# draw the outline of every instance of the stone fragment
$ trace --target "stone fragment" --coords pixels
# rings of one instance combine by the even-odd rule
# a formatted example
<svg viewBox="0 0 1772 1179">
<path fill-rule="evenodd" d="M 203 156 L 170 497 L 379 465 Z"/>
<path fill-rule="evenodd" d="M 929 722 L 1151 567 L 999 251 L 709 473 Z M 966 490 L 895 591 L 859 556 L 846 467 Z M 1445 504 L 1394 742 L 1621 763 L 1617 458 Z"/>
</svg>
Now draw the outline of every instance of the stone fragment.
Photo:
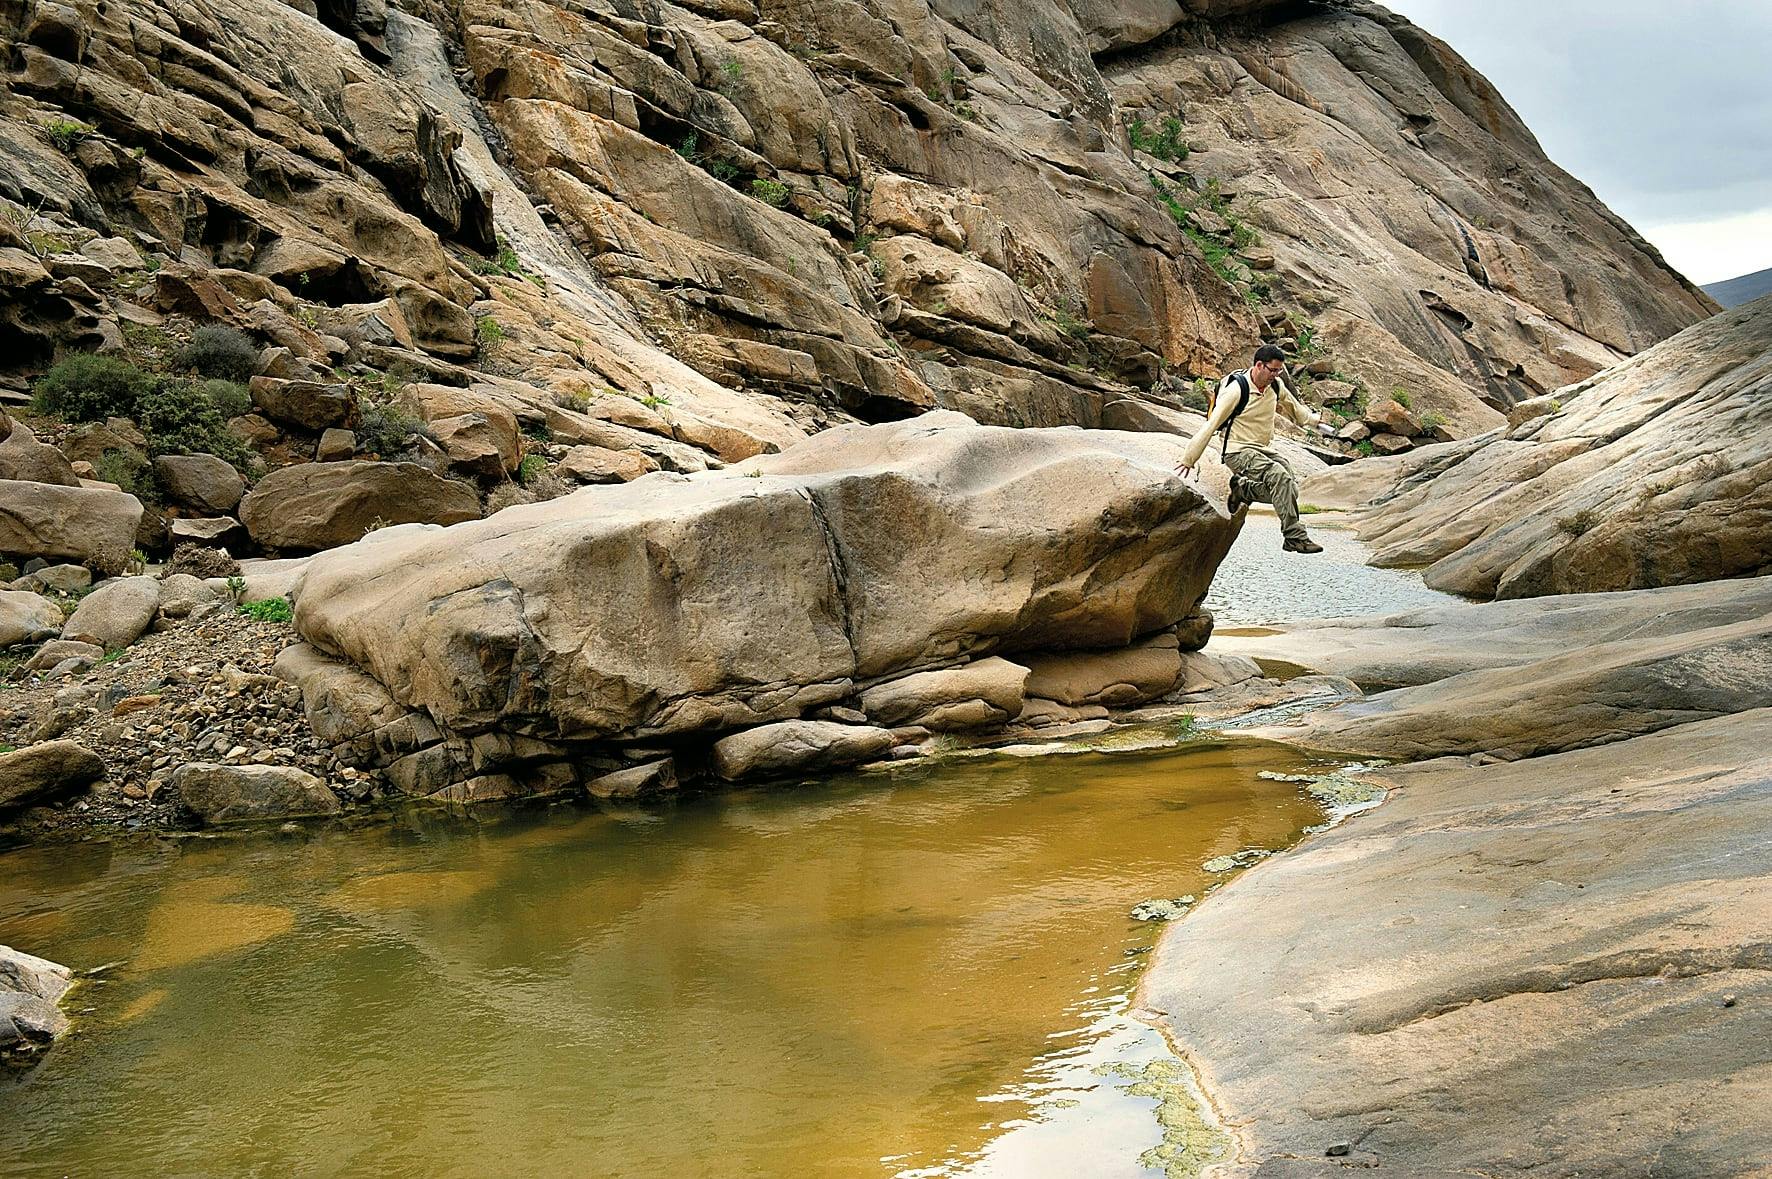
<svg viewBox="0 0 1772 1179">
<path fill-rule="evenodd" d="M 39 442 L 31 430 L 16 422 L 6 437 L 0 440 L 0 480 L 15 480 L 45 483 L 61 486 L 79 486 L 79 479 L 68 459 L 55 447 Z"/>
<path fill-rule="evenodd" d="M 333 815 L 343 810 L 339 800 L 320 779 L 296 768 L 274 765 L 227 765 L 211 763 L 187 763 L 174 770 L 167 783 L 177 791 L 184 806 L 196 814 L 204 824 L 280 820 L 295 817 Z"/>
<path fill-rule="evenodd" d="M 54 639 L 44 643 L 24 666 L 26 671 L 44 671 L 56 667 L 66 660 L 81 659 L 95 662 L 103 657 L 105 651 L 99 645 L 71 640 Z"/>
<path fill-rule="evenodd" d="M 121 571 L 129 560 L 143 516 L 142 504 L 132 494 L 75 486 L 58 486 L 35 482 L 0 480 L 0 552 L 50 559 L 67 558 L 101 571 Z"/>
<path fill-rule="evenodd" d="M 585 792 L 596 799 L 619 800 L 648 796 L 673 791 L 678 787 L 674 759 L 664 758 L 598 776 L 585 782 Z"/>
<path fill-rule="evenodd" d="M 316 446 L 315 459 L 320 462 L 343 461 L 352 458 L 356 451 L 356 437 L 353 431 L 335 427 L 326 429 L 322 434 Z"/>
<path fill-rule="evenodd" d="M 451 524 L 480 518 L 480 499 L 472 485 L 440 477 L 426 467 L 411 463 L 357 461 L 305 464 L 282 468 L 267 475 L 240 503 L 240 517 L 254 541 L 269 548 L 297 551 L 331 548 L 358 540 L 373 527 L 413 522 Z"/>
<path fill-rule="evenodd" d="M 245 540 L 248 536 L 239 521 L 228 515 L 210 518 L 179 518 L 169 521 L 168 528 L 169 541 L 175 546 L 190 544 L 206 547 L 228 547 Z"/>
<path fill-rule="evenodd" d="M 554 469 L 577 482 L 593 484 L 627 482 L 658 469 L 657 463 L 638 450 L 613 450 L 591 445 L 580 445 L 572 448 Z"/>
<path fill-rule="evenodd" d="M 355 412 L 355 402 L 347 385 L 312 381 L 286 380 L 264 376 L 254 376 L 250 384 L 253 403 L 264 416 L 275 422 L 311 431 L 348 425 Z"/>
<path fill-rule="evenodd" d="M 871 722 L 889 727 L 913 722 L 934 731 L 974 728 L 1003 723 L 1021 712 L 1028 668 L 999 657 L 991 657 L 956 668 L 919 672 L 867 688 L 861 695 L 862 708 Z"/>
<path fill-rule="evenodd" d="M 501 408 L 433 420 L 430 424 L 437 443 L 448 457 L 451 468 L 468 477 L 494 480 L 516 470 L 520 454 L 519 430 L 515 417 Z"/>
<path fill-rule="evenodd" d="M 1125 707 L 1165 695 L 1176 687 L 1182 673 L 1182 660 L 1175 635 L 1161 635 L 1145 643 L 1120 650 L 1070 653 L 1030 657 L 1026 693 L 1071 705 L 1099 704 L 1110 707 Z"/>
<path fill-rule="evenodd" d="M 171 573 L 161 578 L 158 611 L 161 617 L 175 619 L 187 618 L 200 607 L 212 602 L 224 600 L 227 596 L 225 590 L 218 590 L 197 576 L 187 573 Z"/>
<path fill-rule="evenodd" d="M 770 724 L 737 732 L 716 742 L 713 748 L 714 770 L 726 780 L 761 776 L 809 772 L 857 764 L 884 755 L 895 742 L 890 732 L 883 728 L 850 726 L 832 722 L 796 720 Z"/>
</svg>

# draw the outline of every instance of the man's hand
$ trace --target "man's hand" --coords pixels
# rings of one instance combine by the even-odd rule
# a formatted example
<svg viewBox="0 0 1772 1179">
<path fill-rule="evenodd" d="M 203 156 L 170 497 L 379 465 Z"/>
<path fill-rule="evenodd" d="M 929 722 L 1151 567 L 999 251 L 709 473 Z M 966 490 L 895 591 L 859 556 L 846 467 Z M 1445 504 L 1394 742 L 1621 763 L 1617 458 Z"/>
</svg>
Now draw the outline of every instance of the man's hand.
<svg viewBox="0 0 1772 1179">
<path fill-rule="evenodd" d="M 1193 475 L 1193 467 L 1187 463 L 1184 462 L 1176 464 L 1175 473 L 1183 479 L 1191 479 Z"/>
</svg>

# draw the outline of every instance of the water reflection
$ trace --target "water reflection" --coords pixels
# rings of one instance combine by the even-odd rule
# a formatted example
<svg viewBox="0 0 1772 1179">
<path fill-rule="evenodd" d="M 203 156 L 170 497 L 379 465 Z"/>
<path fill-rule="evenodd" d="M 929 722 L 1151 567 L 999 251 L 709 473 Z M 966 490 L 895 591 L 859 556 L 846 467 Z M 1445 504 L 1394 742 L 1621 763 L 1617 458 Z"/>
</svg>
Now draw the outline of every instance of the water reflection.
<svg viewBox="0 0 1772 1179">
<path fill-rule="evenodd" d="M 665 813 L 558 810 L 497 819 L 415 814 L 400 826 L 186 843 L 31 849 L 0 858 L 0 939 L 80 966 L 129 960 L 86 992 L 81 1032 L 22 1085 L 0 1092 L 16 1174 L 163 1172 L 612 1175 L 1133 1175 L 1158 1136 L 1150 1099 L 1125 1097 L 1101 1064 L 1159 1058 L 1163 1046 L 1125 1010 L 1139 961 L 1159 931 L 1125 917 L 1138 900 L 1206 890 L 1201 861 L 1252 846 L 1283 846 L 1319 814 L 1291 785 L 1258 779 L 1257 771 L 1301 769 L 1299 756 L 1278 747 L 1241 742 L 1178 751 L 962 761 L 931 770 L 684 801 Z"/>
</svg>

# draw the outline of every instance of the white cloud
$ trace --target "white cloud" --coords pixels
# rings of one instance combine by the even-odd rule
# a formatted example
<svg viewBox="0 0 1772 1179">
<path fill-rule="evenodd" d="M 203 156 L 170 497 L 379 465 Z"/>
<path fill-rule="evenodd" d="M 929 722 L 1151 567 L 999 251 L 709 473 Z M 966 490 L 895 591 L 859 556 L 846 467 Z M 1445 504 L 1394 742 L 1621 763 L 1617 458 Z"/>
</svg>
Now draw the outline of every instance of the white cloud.
<svg viewBox="0 0 1772 1179">
<path fill-rule="evenodd" d="M 1772 208 L 1732 216 L 1699 221 L 1639 227 L 1644 236 L 1658 247 L 1671 265 L 1700 285 L 1714 283 L 1772 267 Z"/>
</svg>

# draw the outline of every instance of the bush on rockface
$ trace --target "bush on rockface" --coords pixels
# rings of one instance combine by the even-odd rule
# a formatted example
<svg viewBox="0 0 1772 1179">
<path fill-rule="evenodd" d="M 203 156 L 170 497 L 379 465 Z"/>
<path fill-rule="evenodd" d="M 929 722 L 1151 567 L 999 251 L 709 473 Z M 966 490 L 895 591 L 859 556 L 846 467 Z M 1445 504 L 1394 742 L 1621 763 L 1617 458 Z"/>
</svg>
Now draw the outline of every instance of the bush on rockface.
<svg viewBox="0 0 1772 1179">
<path fill-rule="evenodd" d="M 258 371 L 260 348 L 248 335 L 234 328 L 223 325 L 212 324 L 197 328 L 190 341 L 177 353 L 176 364 L 182 368 L 193 369 L 205 377 L 237 382 L 247 381 Z"/>
<path fill-rule="evenodd" d="M 33 392 L 33 407 L 38 413 L 72 422 L 101 421 L 110 416 L 132 417 L 139 398 L 154 384 L 154 378 L 128 362 L 112 357 L 81 353 L 69 356 L 58 362 L 36 381 Z"/>
<path fill-rule="evenodd" d="M 237 382 L 224 379 L 209 379 L 201 382 L 201 387 L 225 419 L 230 419 L 252 412 L 253 405 L 248 387 Z"/>
<path fill-rule="evenodd" d="M 106 449 L 94 465 L 96 479 L 114 484 L 122 491 L 133 495 L 145 505 L 158 505 L 162 499 L 162 494 L 151 460 L 142 451 L 130 447 Z"/>
<path fill-rule="evenodd" d="M 252 456 L 246 446 L 227 429 L 227 416 L 204 386 L 195 382 L 173 379 L 156 382 L 138 399 L 133 417 L 147 439 L 150 455 L 212 453 L 242 470 L 251 464 Z"/>
<path fill-rule="evenodd" d="M 419 438 L 434 438 L 428 424 L 392 406 L 359 402 L 359 423 L 355 429 L 356 446 L 361 453 L 374 454 L 387 462 L 412 453 Z"/>
</svg>

